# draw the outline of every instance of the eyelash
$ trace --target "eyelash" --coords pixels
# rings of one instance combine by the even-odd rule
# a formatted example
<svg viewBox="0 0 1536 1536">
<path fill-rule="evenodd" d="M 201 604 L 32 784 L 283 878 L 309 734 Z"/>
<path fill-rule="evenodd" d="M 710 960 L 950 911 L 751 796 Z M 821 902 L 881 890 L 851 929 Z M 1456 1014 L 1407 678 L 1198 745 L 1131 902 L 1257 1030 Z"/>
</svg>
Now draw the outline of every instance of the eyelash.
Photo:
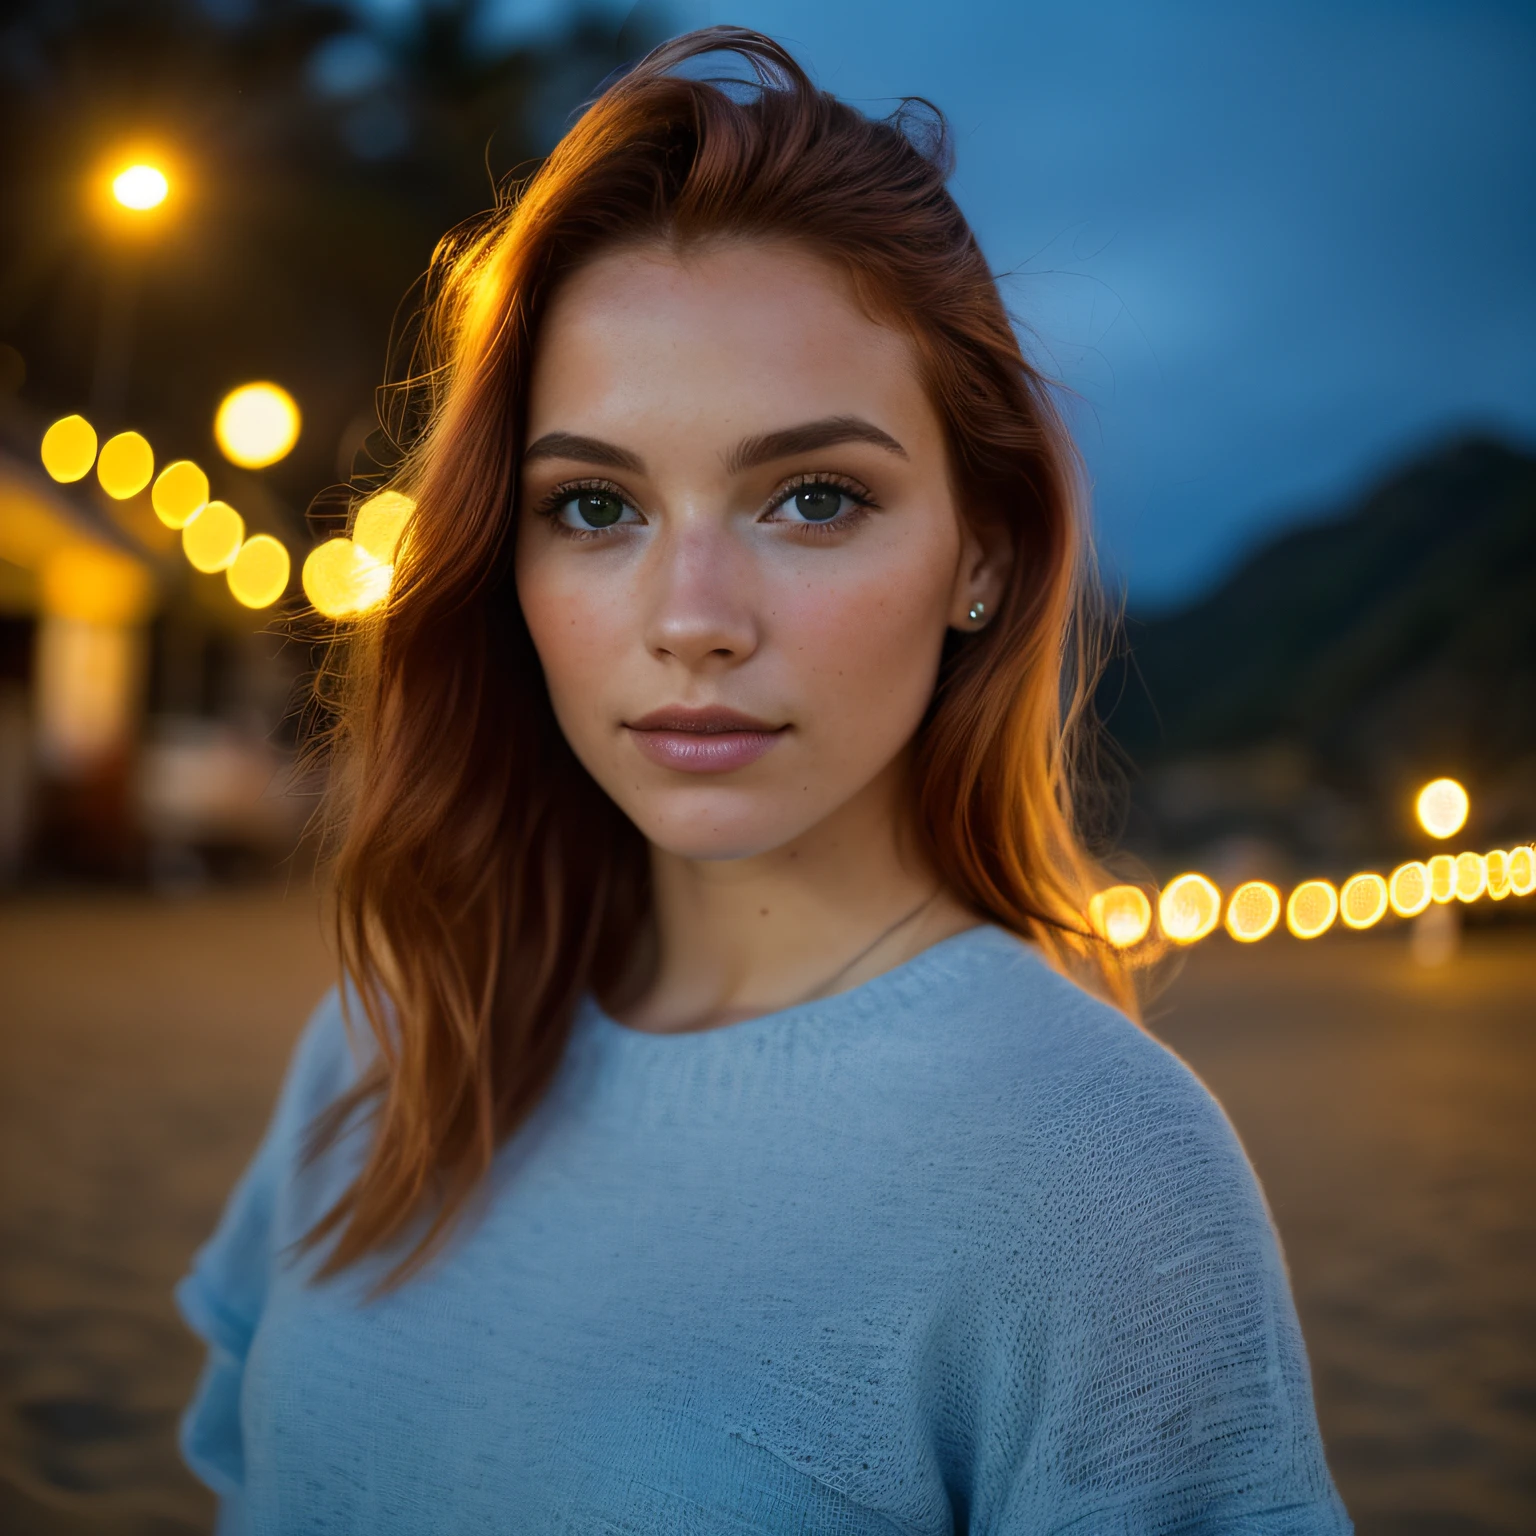
<svg viewBox="0 0 1536 1536">
<path fill-rule="evenodd" d="M 859 523 L 879 505 L 863 485 L 839 473 L 803 472 L 782 483 L 768 501 L 766 511 L 775 511 L 799 491 L 814 486 L 826 486 L 835 489 L 854 503 L 853 509 L 821 522 L 807 521 L 780 524 L 794 529 L 796 536 L 814 540 L 839 534 Z M 560 534 L 581 542 L 609 537 L 616 529 L 576 529 L 557 520 L 555 514 L 574 497 L 584 492 L 599 491 L 612 495 L 633 507 L 623 490 L 613 482 L 599 479 L 585 479 L 560 483 L 541 499 L 535 509 L 537 514 L 549 519 Z"/>
</svg>

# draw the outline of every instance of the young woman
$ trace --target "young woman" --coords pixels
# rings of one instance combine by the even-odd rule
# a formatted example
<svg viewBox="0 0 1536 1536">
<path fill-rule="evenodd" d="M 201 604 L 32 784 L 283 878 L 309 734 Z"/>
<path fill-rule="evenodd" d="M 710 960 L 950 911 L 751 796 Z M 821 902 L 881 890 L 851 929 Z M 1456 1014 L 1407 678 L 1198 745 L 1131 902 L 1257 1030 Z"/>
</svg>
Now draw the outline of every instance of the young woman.
<svg viewBox="0 0 1536 1536">
<path fill-rule="evenodd" d="M 1073 452 L 955 202 L 931 115 L 872 121 L 821 92 L 766 38 L 719 28 L 661 48 L 592 105 L 518 197 L 440 258 L 428 423 L 400 478 L 417 505 L 386 608 L 354 636 L 338 785 L 345 802 L 336 880 L 346 992 L 322 1003 L 299 1045 L 266 1137 L 178 1295 L 210 1358 L 183 1425 L 184 1454 L 221 1496 L 225 1530 L 355 1532 L 1315 1533 L 1349 1530 L 1322 1457 L 1302 1343 L 1273 1229 L 1249 1164 L 1219 1108 L 1185 1066 L 1135 1026 L 1127 974 L 1081 916 L 1099 878 L 1075 831 L 1072 784 L 1083 535 Z M 757 82 L 704 80 L 699 57 L 724 48 L 752 64 Z"/>
</svg>

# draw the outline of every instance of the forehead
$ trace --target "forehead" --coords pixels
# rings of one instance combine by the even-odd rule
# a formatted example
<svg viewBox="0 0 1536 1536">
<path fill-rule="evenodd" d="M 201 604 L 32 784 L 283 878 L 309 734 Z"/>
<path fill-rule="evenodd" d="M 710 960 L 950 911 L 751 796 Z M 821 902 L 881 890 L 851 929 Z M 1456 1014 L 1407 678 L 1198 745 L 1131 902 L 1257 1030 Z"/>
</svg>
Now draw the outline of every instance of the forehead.
<svg viewBox="0 0 1536 1536">
<path fill-rule="evenodd" d="M 529 437 L 598 417 L 706 418 L 742 431 L 855 411 L 894 433 L 938 430 L 920 380 L 915 349 L 907 335 L 872 318 L 859 304 L 849 279 L 836 265 L 794 245 L 733 240 L 683 251 L 662 245 L 629 246 L 601 254 L 566 278 L 552 296 L 537 339 L 530 403 Z"/>
</svg>

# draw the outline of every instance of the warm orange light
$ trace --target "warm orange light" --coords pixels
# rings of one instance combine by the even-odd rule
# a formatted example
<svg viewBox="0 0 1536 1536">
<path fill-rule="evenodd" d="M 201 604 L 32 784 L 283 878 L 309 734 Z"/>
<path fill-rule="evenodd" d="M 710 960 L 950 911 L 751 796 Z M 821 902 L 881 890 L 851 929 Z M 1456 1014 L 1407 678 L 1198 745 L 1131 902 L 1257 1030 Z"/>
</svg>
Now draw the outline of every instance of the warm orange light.
<svg viewBox="0 0 1536 1536">
<path fill-rule="evenodd" d="M 110 497 L 121 500 L 135 495 L 150 483 L 154 470 L 154 457 L 149 443 L 140 433 L 129 431 L 115 435 L 102 446 L 97 462 L 97 473 L 100 484 Z"/>
<path fill-rule="evenodd" d="M 1430 896 L 1436 904 L 1445 904 L 1454 899 L 1456 879 L 1455 858 L 1448 854 L 1438 854 L 1431 857 L 1427 864 L 1430 880 Z"/>
<path fill-rule="evenodd" d="M 1523 845 L 1510 850 L 1508 862 L 1508 876 L 1511 893 L 1522 898 L 1536 890 L 1536 850 L 1529 845 Z"/>
<path fill-rule="evenodd" d="M 169 528 L 180 529 L 208 503 L 210 487 L 206 474 L 193 461 L 181 460 L 170 464 L 156 477 L 151 494 L 152 505 L 160 521 Z"/>
<path fill-rule="evenodd" d="M 1471 903 L 1484 894 L 1487 884 L 1487 871 L 1483 855 L 1468 850 L 1457 855 L 1455 861 L 1455 896 L 1464 903 Z"/>
<path fill-rule="evenodd" d="M 1439 778 L 1425 785 L 1417 796 L 1416 807 L 1418 818 L 1425 831 L 1437 839 L 1450 838 L 1464 826 L 1469 812 L 1469 799 L 1466 789 L 1453 778 Z"/>
<path fill-rule="evenodd" d="M 128 627 L 141 623 L 153 608 L 154 586 L 149 568 L 134 557 L 103 545 L 69 542 L 49 556 L 41 571 L 40 596 L 45 620 L 60 619 L 101 627 Z"/>
<path fill-rule="evenodd" d="M 1389 909 L 1389 894 L 1386 881 L 1377 873 L 1363 872 L 1351 877 L 1341 888 L 1339 894 L 1339 915 L 1346 926 L 1356 930 L 1366 929 L 1379 922 Z"/>
<path fill-rule="evenodd" d="M 1487 895 L 1494 901 L 1503 900 L 1511 893 L 1509 874 L 1510 854 L 1503 850 L 1495 850 L 1489 852 L 1485 857 Z"/>
<path fill-rule="evenodd" d="M 183 550 L 189 562 L 200 572 L 211 574 L 226 569 L 234 560 L 244 540 L 244 522 L 239 513 L 225 502 L 214 499 L 193 516 L 182 528 Z"/>
<path fill-rule="evenodd" d="M 220 404 L 215 418 L 215 435 L 221 450 L 231 462 L 249 469 L 263 468 L 284 458 L 296 442 L 300 429 L 300 414 L 294 399 L 286 390 L 271 382 L 256 382 L 239 387 L 228 394 Z"/>
<path fill-rule="evenodd" d="M 387 596 L 392 570 L 355 545 L 351 539 L 338 537 L 317 546 L 306 558 L 301 575 L 304 590 L 311 603 L 323 616 L 339 619 L 359 616 L 379 604 Z"/>
<path fill-rule="evenodd" d="M 1179 944 L 1191 944 L 1209 935 L 1220 920 L 1222 903 L 1220 890 L 1203 874 L 1188 872 L 1175 877 L 1163 890 L 1158 903 L 1159 922 L 1165 935 Z"/>
<path fill-rule="evenodd" d="M 119 172 L 112 181 L 112 195 L 122 207 L 136 211 L 147 211 L 157 207 L 165 201 L 169 191 L 168 177 L 158 168 L 148 164 L 135 164 Z"/>
<path fill-rule="evenodd" d="M 1431 881 L 1428 867 L 1420 861 L 1410 861 L 1394 870 L 1388 882 L 1388 894 L 1392 909 L 1398 917 L 1410 918 L 1416 916 L 1427 908 L 1431 901 Z"/>
<path fill-rule="evenodd" d="M 69 483 L 85 478 L 95 461 L 97 450 L 97 433 L 86 419 L 77 414 L 55 421 L 44 434 L 41 445 L 41 458 L 46 471 L 55 481 Z"/>
<path fill-rule="evenodd" d="M 1281 899 L 1278 890 L 1266 881 L 1253 880 L 1238 886 L 1233 892 L 1227 904 L 1225 927 L 1232 938 L 1243 943 L 1257 942 L 1273 931 L 1281 916 Z"/>
<path fill-rule="evenodd" d="M 284 544 L 268 534 L 257 534 L 245 542 L 226 571 L 226 579 L 232 594 L 244 606 L 255 609 L 265 608 L 276 602 L 286 590 L 291 570 L 290 558 Z"/>
<path fill-rule="evenodd" d="M 1143 889 L 1133 885 L 1117 885 L 1098 892 L 1089 901 L 1088 920 L 1095 933 L 1117 948 L 1129 948 L 1142 941 L 1150 929 L 1152 914 L 1151 904 Z"/>
<path fill-rule="evenodd" d="M 1325 932 L 1333 925 L 1339 909 L 1338 893 L 1329 881 L 1321 879 L 1312 879 L 1304 882 L 1293 889 L 1285 907 L 1288 930 L 1295 936 L 1302 939 L 1313 939 Z"/>
<path fill-rule="evenodd" d="M 385 490 L 370 497 L 359 507 L 352 535 L 355 544 L 381 564 L 392 566 L 396 561 L 400 540 L 416 507 L 413 499 L 397 491 Z"/>
</svg>

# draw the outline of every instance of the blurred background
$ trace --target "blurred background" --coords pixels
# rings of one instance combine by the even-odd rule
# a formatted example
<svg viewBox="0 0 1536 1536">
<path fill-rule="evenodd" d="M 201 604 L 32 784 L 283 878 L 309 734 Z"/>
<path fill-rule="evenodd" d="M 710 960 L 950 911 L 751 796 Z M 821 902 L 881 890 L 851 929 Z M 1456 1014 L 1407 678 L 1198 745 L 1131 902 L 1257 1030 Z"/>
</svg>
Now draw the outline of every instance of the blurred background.
<svg viewBox="0 0 1536 1536">
<path fill-rule="evenodd" d="M 533 168 L 603 78 L 670 33 L 718 21 L 758 27 L 786 41 L 826 87 L 876 113 L 920 93 L 949 115 L 959 162 L 955 182 L 1035 360 L 1059 382 L 1091 476 L 1100 561 L 1127 619 L 1099 694 L 1125 784 L 1104 829 L 1137 879 L 1201 870 L 1220 889 L 1389 870 L 1440 851 L 1510 849 L 1536 838 L 1536 12 L 1514 0 L 1038 4 L 677 0 L 634 7 L 553 0 L 12 0 L 0 28 L 0 1061 L 0 1530 L 181 1533 L 209 1528 L 211 1502 L 178 1465 L 172 1434 L 199 1362 L 168 1295 L 257 1139 L 294 1033 L 330 977 L 306 825 L 319 787 L 296 756 L 330 612 L 361 605 L 390 548 L 334 541 L 398 454 L 386 379 L 438 238 L 488 205 L 497 179 Z M 1334 1472 L 1361 1532 L 1474 1533 L 1536 1530 L 1535 896 L 1495 896 L 1479 891 L 1353 930 L 1192 944 L 1149 1022 L 1217 1090 L 1256 1162 L 1286 1243 Z M 1438 842 L 1414 812 L 1417 787 L 1445 774 L 1470 792 L 1465 824 Z"/>
</svg>

